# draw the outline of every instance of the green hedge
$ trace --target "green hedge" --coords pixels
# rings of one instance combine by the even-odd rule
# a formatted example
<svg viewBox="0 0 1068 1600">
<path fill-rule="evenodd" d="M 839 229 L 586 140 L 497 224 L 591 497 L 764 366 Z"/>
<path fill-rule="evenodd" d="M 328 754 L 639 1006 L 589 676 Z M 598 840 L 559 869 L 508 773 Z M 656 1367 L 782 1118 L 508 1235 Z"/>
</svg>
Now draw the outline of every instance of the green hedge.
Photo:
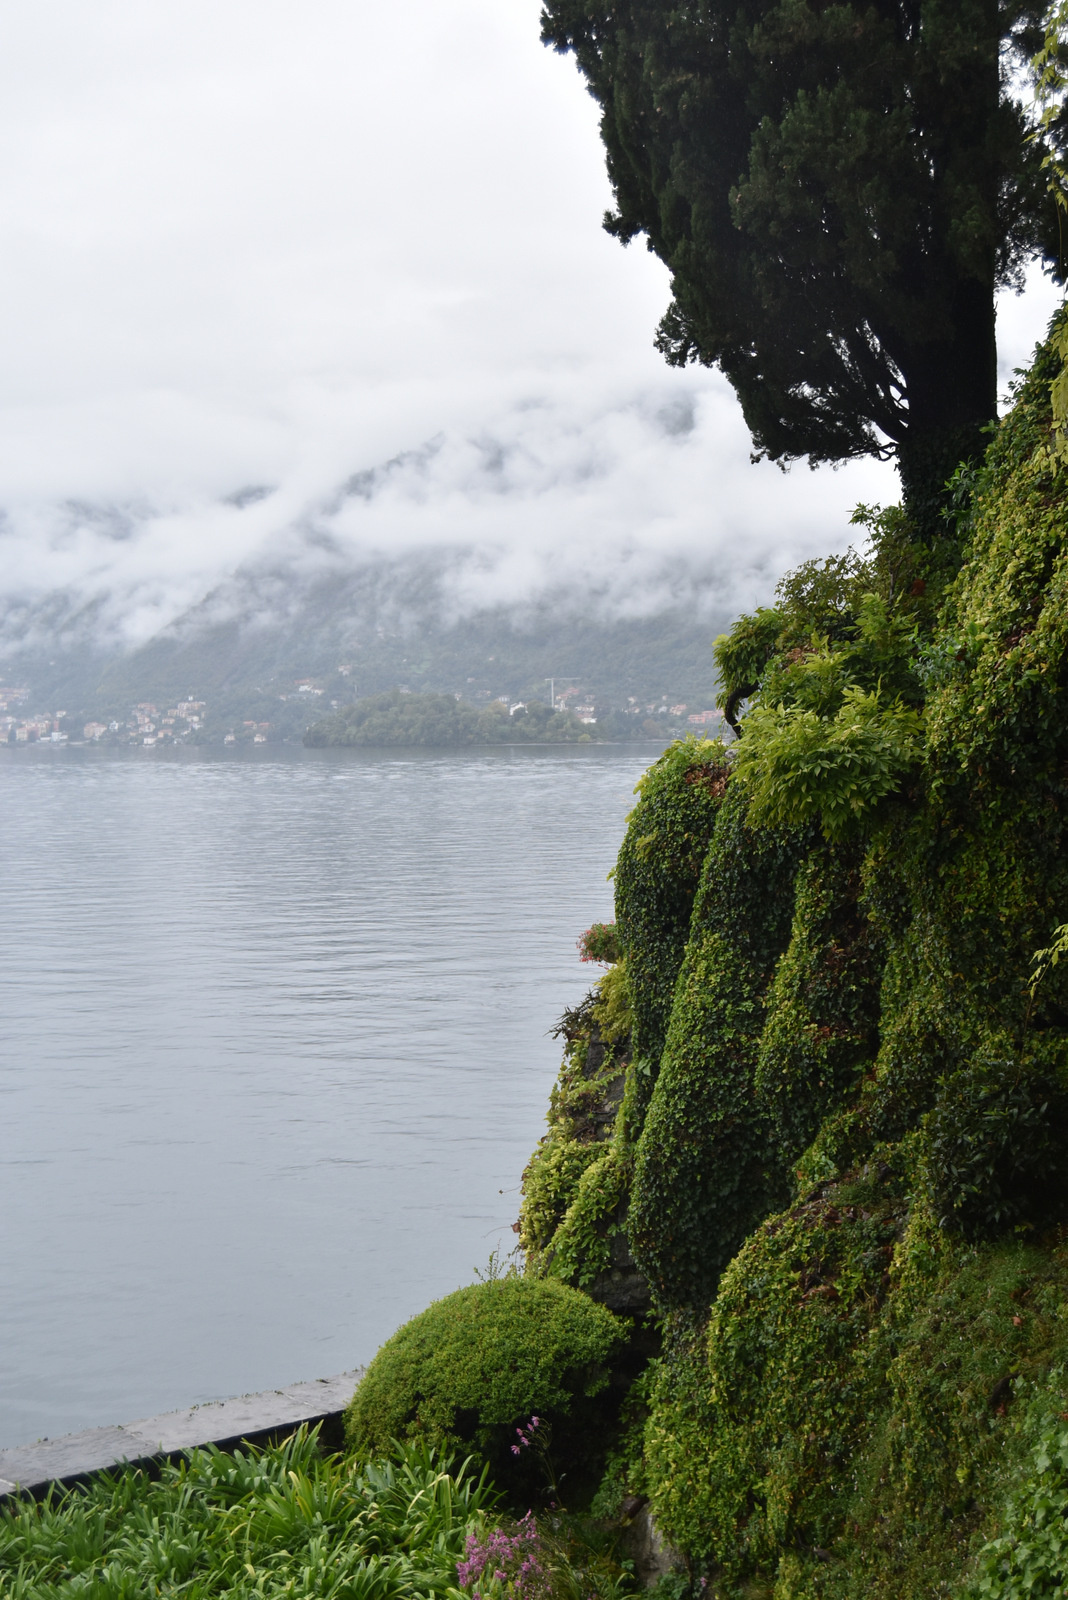
<svg viewBox="0 0 1068 1600">
<path fill-rule="evenodd" d="M 671 746 L 642 778 L 615 869 L 616 930 L 626 960 L 634 1014 L 633 1057 L 646 1069 L 638 1074 L 638 1115 L 644 1110 L 664 1045 L 676 979 L 687 940 L 693 903 L 729 771 L 724 746 L 717 741 L 690 737 Z"/>
<path fill-rule="evenodd" d="M 848 1104 L 877 1057 L 883 947 L 862 902 L 861 853 L 857 847 L 835 847 L 822 843 L 813 850 L 798 874 L 790 943 L 777 968 L 768 996 L 766 1021 L 760 1040 L 754 1083 L 757 1096 L 769 1115 L 784 1161 L 793 1164 L 812 1141 L 827 1115 Z"/>
<path fill-rule="evenodd" d="M 809 839 L 803 834 L 749 828 L 746 791 L 731 780 L 718 817 L 693 913 L 691 934 L 677 982 L 661 1068 L 638 1145 L 628 1227 L 632 1250 L 662 1309 L 699 1308 L 710 1303 L 720 1273 L 752 1227 L 786 1198 L 788 1187 L 767 1114 L 754 1098 L 754 1075 L 769 983 L 790 936 L 797 868 Z"/>
<path fill-rule="evenodd" d="M 490 1464 L 503 1488 L 537 1483 L 537 1462 L 529 1450 L 518 1459 L 512 1453 L 517 1428 L 537 1415 L 550 1431 L 557 1472 L 568 1471 L 573 1479 L 587 1477 L 610 1438 L 616 1400 L 610 1389 L 611 1364 L 625 1344 L 629 1325 L 579 1292 L 555 1280 L 507 1277 L 463 1288 L 434 1303 L 402 1327 L 375 1355 L 346 1412 L 345 1424 L 348 1447 L 367 1454 L 383 1453 L 392 1441 L 420 1438 L 449 1450 L 475 1451 Z"/>
</svg>

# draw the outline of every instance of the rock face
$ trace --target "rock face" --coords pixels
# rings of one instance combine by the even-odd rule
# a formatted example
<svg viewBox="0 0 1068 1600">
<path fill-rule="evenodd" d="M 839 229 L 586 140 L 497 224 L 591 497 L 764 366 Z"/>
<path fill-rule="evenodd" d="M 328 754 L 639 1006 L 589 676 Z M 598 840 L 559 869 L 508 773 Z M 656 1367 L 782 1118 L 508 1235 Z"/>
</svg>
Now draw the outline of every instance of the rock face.
<svg viewBox="0 0 1068 1600">
<path fill-rule="evenodd" d="M 679 1564 L 677 1554 L 666 1544 L 657 1528 L 647 1503 L 639 1500 L 638 1507 L 627 1520 L 624 1528 L 623 1543 L 628 1555 L 634 1562 L 636 1575 L 645 1588 L 653 1587 Z"/>
<path fill-rule="evenodd" d="M 643 1316 L 650 1309 L 650 1294 L 648 1281 L 639 1270 L 631 1255 L 625 1232 L 626 1208 L 625 1203 L 617 1209 L 616 1218 L 620 1231 L 613 1235 L 610 1246 L 611 1266 L 594 1280 L 588 1291 L 591 1297 L 617 1313 Z"/>
</svg>

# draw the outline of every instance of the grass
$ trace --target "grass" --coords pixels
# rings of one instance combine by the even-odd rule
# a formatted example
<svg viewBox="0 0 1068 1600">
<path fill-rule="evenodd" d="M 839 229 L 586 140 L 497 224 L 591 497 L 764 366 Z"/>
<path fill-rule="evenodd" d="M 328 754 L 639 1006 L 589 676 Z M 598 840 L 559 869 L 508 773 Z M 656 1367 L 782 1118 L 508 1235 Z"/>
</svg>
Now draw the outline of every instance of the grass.
<svg viewBox="0 0 1068 1600">
<path fill-rule="evenodd" d="M 469 1532 L 479 1529 L 498 1498 L 486 1479 L 465 1465 L 454 1471 L 427 1446 L 401 1446 L 391 1460 L 366 1463 L 320 1453 L 316 1434 L 302 1430 L 280 1446 L 225 1454 L 212 1447 L 196 1450 L 152 1480 L 139 1468 L 99 1475 L 86 1486 L 51 1494 L 39 1504 L 22 1498 L 0 1512 L 0 1598 L 10 1600 L 135 1600 L 156 1596 L 201 1600 L 211 1597 L 313 1597 L 319 1600 L 461 1599 L 455 1568 Z"/>
</svg>

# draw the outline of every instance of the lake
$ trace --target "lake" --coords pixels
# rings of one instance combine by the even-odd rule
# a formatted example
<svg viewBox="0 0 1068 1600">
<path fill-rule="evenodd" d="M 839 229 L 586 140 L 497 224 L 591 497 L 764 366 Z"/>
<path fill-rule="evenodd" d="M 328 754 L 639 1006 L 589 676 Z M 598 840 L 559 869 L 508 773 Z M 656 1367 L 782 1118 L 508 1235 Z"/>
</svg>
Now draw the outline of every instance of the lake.
<svg viewBox="0 0 1068 1600">
<path fill-rule="evenodd" d="M 265 749 L 245 754 L 0 747 L 0 993 L 3 1045 L 0 1061 L 0 1447 L 340 1371 L 366 1362 L 387 1335 L 431 1300 L 471 1280 L 495 1247 L 512 1248 L 521 1169 L 539 1137 L 560 1051 L 548 1030 L 598 973 L 579 962 L 574 941 L 588 924 L 612 917 L 611 871 L 638 778 L 662 746 L 558 747 L 447 752 Z"/>
</svg>

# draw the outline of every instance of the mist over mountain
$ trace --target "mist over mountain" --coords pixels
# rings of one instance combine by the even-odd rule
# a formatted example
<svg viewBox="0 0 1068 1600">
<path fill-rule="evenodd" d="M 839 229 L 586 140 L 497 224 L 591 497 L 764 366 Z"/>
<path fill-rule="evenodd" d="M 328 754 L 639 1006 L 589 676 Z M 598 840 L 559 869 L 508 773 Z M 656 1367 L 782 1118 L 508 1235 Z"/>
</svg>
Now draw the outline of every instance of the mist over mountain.
<svg viewBox="0 0 1068 1600">
<path fill-rule="evenodd" d="M 479 696 L 532 694 L 555 675 L 613 703 L 660 698 L 714 702 L 710 641 L 740 610 L 768 600 L 781 569 L 849 537 L 848 509 L 887 476 L 876 462 L 837 473 L 784 475 L 723 447 L 740 425 L 722 386 L 697 373 L 617 397 L 562 387 L 504 406 L 482 428 L 455 427 L 391 458 L 321 484 L 296 471 L 276 484 L 249 484 L 228 495 L 10 506 L 0 527 L 0 675 L 40 705 L 118 716 L 132 702 L 193 696 L 236 713 L 251 697 L 295 692 L 299 678 L 318 678 L 328 699 L 401 685 Z"/>
</svg>

